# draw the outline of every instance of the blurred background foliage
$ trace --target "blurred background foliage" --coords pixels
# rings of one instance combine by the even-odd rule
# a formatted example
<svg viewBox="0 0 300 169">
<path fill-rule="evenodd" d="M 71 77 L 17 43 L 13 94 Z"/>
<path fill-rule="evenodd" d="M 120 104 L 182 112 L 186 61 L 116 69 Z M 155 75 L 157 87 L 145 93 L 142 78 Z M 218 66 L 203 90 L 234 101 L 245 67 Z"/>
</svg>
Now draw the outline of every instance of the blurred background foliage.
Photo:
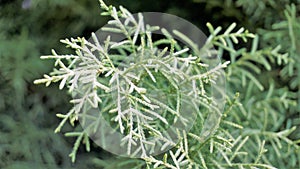
<svg viewBox="0 0 300 169">
<path fill-rule="evenodd" d="M 39 56 L 50 54 L 52 47 L 60 53 L 71 52 L 58 42 L 61 39 L 79 36 L 89 38 L 91 32 L 95 31 L 106 23 L 106 17 L 101 17 L 98 0 L 0 0 L 0 168 L 8 169 L 27 168 L 115 168 L 108 164 L 122 165 L 117 158 L 95 146 L 91 153 L 86 153 L 82 147 L 79 151 L 76 164 L 71 164 L 68 155 L 71 151 L 74 140 L 52 132 L 59 122 L 54 113 L 64 113 L 72 106 L 68 103 L 69 97 L 65 91 L 58 91 L 56 85 L 46 88 L 32 84 L 33 80 L 52 69 L 52 63 L 39 60 Z M 299 126 L 290 137 L 294 139 L 300 139 L 300 120 L 299 116 L 300 104 L 299 90 L 300 78 L 300 23 L 299 18 L 300 10 L 300 0 L 251 0 L 188 0 L 184 1 L 174 0 L 155 1 L 151 0 L 107 0 L 105 3 L 117 6 L 122 5 L 134 13 L 142 11 L 152 11 L 170 13 L 186 19 L 199 27 L 208 35 L 208 31 L 205 26 L 206 22 L 210 22 L 214 25 L 226 27 L 234 22 L 260 35 L 260 48 L 276 47 L 279 43 L 282 47 L 280 51 L 284 53 L 289 53 L 290 62 L 283 67 L 278 67 L 267 74 L 270 78 L 274 80 L 277 88 L 284 88 L 289 98 L 297 102 L 297 105 L 284 112 L 279 108 L 278 121 L 280 125 L 274 129 L 279 130 L 293 126 Z M 127 160 L 127 164 L 137 166 L 138 160 Z M 287 162 L 276 161 L 278 167 L 286 167 Z M 263 107 L 264 97 L 260 97 L 256 103 Z M 257 74 L 257 79 L 265 80 L 266 74 L 262 75 Z M 246 108 L 251 102 L 246 99 L 245 104 Z M 263 85 L 270 86 L 269 81 L 265 81 Z M 65 126 L 65 131 L 72 130 Z M 244 90 L 242 87 L 236 90 Z"/>
</svg>

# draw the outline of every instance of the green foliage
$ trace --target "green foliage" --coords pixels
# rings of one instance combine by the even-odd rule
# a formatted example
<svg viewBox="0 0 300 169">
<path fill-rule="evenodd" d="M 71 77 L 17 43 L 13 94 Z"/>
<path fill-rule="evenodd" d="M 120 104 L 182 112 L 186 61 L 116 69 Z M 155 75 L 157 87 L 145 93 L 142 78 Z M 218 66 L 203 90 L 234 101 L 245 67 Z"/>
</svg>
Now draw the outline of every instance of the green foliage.
<svg viewBox="0 0 300 169">
<path fill-rule="evenodd" d="M 119 18 L 132 18 L 130 13 L 121 6 L 118 12 L 115 7 L 107 5 L 100 1 L 101 7 L 104 15 L 109 15 L 114 19 L 108 22 L 112 27 L 102 28 L 106 31 L 123 34 L 127 38 L 120 42 L 110 41 L 109 35 L 104 42 L 98 42 L 96 35 L 92 33 L 93 43 L 81 38 L 60 41 L 77 51 L 75 55 L 58 55 L 54 50 L 51 56 L 42 56 L 43 59 L 55 59 L 58 68 L 42 79 L 36 80 L 35 84 L 44 83 L 48 86 L 53 82 L 60 82 L 60 89 L 66 86 L 73 95 L 77 85 L 80 92 L 85 90 L 83 97 L 70 101 L 76 104 L 67 114 L 57 114 L 63 119 L 55 132 L 59 132 L 64 123 L 69 119 L 72 125 L 81 116 L 80 112 L 85 106 L 96 107 L 100 106 L 107 110 L 100 111 L 105 117 L 108 112 L 113 114 L 111 118 L 120 132 L 126 135 L 128 145 L 127 150 L 128 154 L 132 156 L 131 144 L 140 141 L 141 160 L 136 160 L 124 158 L 116 159 L 120 165 L 114 167 L 128 167 L 133 164 L 138 168 L 146 167 L 151 168 L 275 168 L 294 168 L 298 166 L 300 157 L 298 136 L 292 138 L 291 134 L 299 128 L 289 121 L 287 112 L 296 110 L 298 96 L 296 92 L 282 86 L 274 81 L 278 67 L 282 68 L 283 75 L 288 66 L 292 72 L 288 75 L 294 75 L 299 65 L 297 58 L 293 54 L 297 53 L 298 42 L 295 33 L 298 27 L 296 16 L 295 5 L 288 6 L 285 14 L 288 22 L 279 23 L 276 29 L 288 27 L 288 33 L 291 44 L 290 51 L 284 50 L 286 46 L 277 44 L 274 48 L 266 47 L 259 49 L 259 37 L 242 28 L 235 31 L 236 23 L 231 24 L 225 31 L 221 33 L 221 27 L 213 28 L 212 24 L 207 24 L 210 34 L 204 46 L 198 51 L 195 44 L 182 33 L 174 31 L 176 35 L 189 44 L 191 48 L 181 47 L 169 33 L 165 33 L 166 38 L 156 41 L 151 38 L 151 31 L 161 28 L 142 25 L 142 18 L 140 14 L 138 20 L 129 20 L 133 26 L 122 23 Z M 215 112 L 214 103 L 202 102 L 207 105 L 207 110 L 197 114 L 197 119 L 195 124 L 189 132 L 182 130 L 177 130 L 178 143 L 163 137 L 161 133 L 163 129 L 157 123 L 151 124 L 151 117 L 146 114 L 150 112 L 162 122 L 169 123 L 172 117 L 152 112 L 152 110 L 162 108 L 167 110 L 177 118 L 183 118 L 176 107 L 172 108 L 172 101 L 166 104 L 157 102 L 148 95 L 149 87 L 142 84 L 159 84 L 150 90 L 163 89 L 167 87 L 160 85 L 161 77 L 165 78 L 178 93 L 184 94 L 173 81 L 178 81 L 177 77 L 168 73 L 182 74 L 187 79 L 196 79 L 201 91 L 209 90 L 199 85 L 207 82 L 206 77 L 210 82 L 218 74 L 218 70 L 226 67 L 227 89 L 227 105 L 218 125 L 216 125 L 216 131 L 203 131 L 206 114 Z M 149 130 L 156 134 L 152 136 L 165 141 L 174 147 L 162 155 L 152 156 L 147 154 L 146 136 L 142 133 Z M 203 51 L 209 54 L 213 53 L 215 47 L 219 56 L 228 55 L 231 63 L 227 62 L 216 66 L 210 70 L 205 70 L 205 64 L 198 61 L 203 59 Z M 88 152 L 90 148 L 86 133 L 83 131 L 66 133 L 67 136 L 77 136 L 73 151 L 70 155 L 74 161 L 80 142 L 84 142 Z M 146 56 L 161 69 L 151 69 L 147 63 L 138 62 L 128 65 L 127 57 L 123 58 L 127 51 L 134 58 L 140 57 L 143 61 L 146 49 L 150 54 Z M 194 70 L 199 74 L 195 75 L 171 69 L 176 61 L 184 71 L 184 65 L 188 65 L 187 69 Z M 131 108 L 124 111 L 119 107 L 124 97 L 132 101 L 126 101 Z M 246 42 L 252 38 L 252 43 L 249 48 L 236 46 L 242 40 Z M 95 160 L 95 165 L 109 168 L 107 161 L 103 160 Z M 170 50 L 167 46 L 160 54 L 157 44 L 162 42 L 170 46 Z M 211 96 L 195 92 L 197 99 L 207 98 L 211 100 Z M 112 100 L 107 93 L 116 92 L 117 100 Z M 135 72 L 127 71 L 141 66 L 141 71 Z M 271 34 L 265 33 L 262 38 L 273 38 Z M 109 49 L 115 49 L 119 52 L 112 54 L 108 53 Z M 245 1 L 238 1 L 238 5 L 246 5 Z M 203 137 L 203 132 L 211 132 L 207 137 Z M 166 51 L 171 53 L 165 57 L 161 57 Z M 136 44 L 136 38 L 140 38 L 141 44 Z M 133 126 L 133 115 L 137 120 Z M 290 84 L 300 84 L 292 80 Z M 93 51 L 97 51 L 99 55 L 94 55 Z M 120 57 L 125 64 L 119 62 Z M 141 79 L 144 75 L 150 77 Z M 138 135 L 137 139 L 131 135 Z M 292 85 L 292 89 L 298 86 Z M 141 114 L 140 110 L 146 112 Z M 290 122 L 285 126 L 286 121 Z M 273 5 L 273 1 L 268 1 Z M 287 52 L 283 54 L 279 51 Z M 87 74 L 85 70 L 90 70 Z M 175 103 L 179 101 L 175 99 Z"/>
<path fill-rule="evenodd" d="M 299 28 L 300 22 L 297 9 L 299 9 L 299 3 L 295 4 L 287 5 L 285 10 L 283 14 L 282 21 L 272 24 L 269 29 L 260 29 L 259 32 L 263 37 L 264 43 L 268 42 L 272 42 L 270 45 L 274 46 L 274 44 L 280 44 L 283 48 L 282 50 L 289 53 L 289 62 L 284 66 L 277 69 L 280 79 L 282 83 L 286 83 L 285 89 L 291 91 L 290 93 L 286 93 L 285 96 L 291 97 L 295 103 L 296 101 L 296 106 L 291 107 L 287 111 L 283 112 L 281 117 L 287 128 L 294 126 L 298 126 L 291 135 L 291 138 L 295 139 L 299 139 L 299 135 L 300 131 L 299 127 L 300 115 L 299 116 L 300 108 L 300 84 L 300 78 L 299 74 L 300 70 L 300 64 L 299 60 L 300 54 L 299 48 L 300 40 Z M 297 156 L 288 149 L 285 149 L 286 153 L 283 155 L 292 159 L 297 159 Z M 281 164 L 277 164 L 283 167 L 285 167 Z M 298 162 L 299 160 L 299 151 L 298 154 Z M 279 155 L 278 150 L 276 155 Z"/>
<path fill-rule="evenodd" d="M 0 147 L 0 167 L 5 169 L 28 168 L 42 167 L 45 168 L 52 168 L 54 169 L 63 167 L 64 168 L 71 168 L 70 163 L 68 163 L 66 158 L 68 149 L 64 141 L 58 136 L 53 134 L 53 130 L 41 130 L 36 126 L 28 121 L 32 120 L 25 117 L 20 120 L 13 119 L 13 118 L 7 115 L 1 115 L 0 126 L 1 124 L 2 131 L 0 132 L 1 136 Z M 12 163 L 13 160 L 16 163 Z"/>
<path fill-rule="evenodd" d="M 33 0 L 29 9 L 22 9 L 22 0 L 11 0 L 9 1 L 0 1 L 0 168 L 8 169 L 29 168 L 73 168 L 68 160 L 67 156 L 71 145 L 59 135 L 53 134 L 53 125 L 58 121 L 49 113 L 54 110 L 58 110 L 62 111 L 66 110 L 65 104 L 68 98 L 67 95 L 60 93 L 54 88 L 49 88 L 45 90 L 32 84 L 33 80 L 42 73 L 51 69 L 49 64 L 41 61 L 37 58 L 43 53 L 48 53 L 49 46 L 60 48 L 59 50 L 66 51 L 65 49 L 57 45 L 57 40 L 65 36 L 75 36 L 82 33 L 83 29 L 89 29 L 94 26 L 98 26 L 102 22 L 89 15 L 92 13 L 97 13 L 98 8 L 93 9 L 93 5 L 86 1 L 82 1 L 79 3 L 75 1 L 41 1 Z M 83 22 L 78 23 L 77 19 L 85 18 Z M 75 168 L 85 168 L 79 165 Z M 82 166 L 87 166 L 85 162 Z"/>
<path fill-rule="evenodd" d="M 98 148 L 91 142 L 76 121 L 76 116 L 66 113 L 72 105 L 67 103 L 70 99 L 65 90 L 61 91 L 56 89 L 59 85 L 53 85 L 46 89 L 32 84 L 32 81 L 51 69 L 52 62 L 41 61 L 37 56 L 49 54 L 51 48 L 55 48 L 58 53 L 65 53 L 78 55 L 69 48 L 65 49 L 58 43 L 58 39 L 81 36 L 89 37 L 91 32 L 96 30 L 107 21 L 105 17 L 98 17 L 99 9 L 97 1 L 81 0 L 54 0 L 50 1 L 36 0 L 31 0 L 31 5 L 26 9 L 22 8 L 22 0 L 5 0 L 0 2 L 0 168 L 10 169 L 27 168 L 104 168 L 108 169 L 117 168 L 173 168 L 180 164 L 186 168 L 190 166 L 201 168 L 269 168 L 291 169 L 299 168 L 300 154 L 299 148 L 300 140 L 300 92 L 299 88 L 300 56 L 299 12 L 300 0 L 222 0 L 166 0 L 162 1 L 144 0 L 115 0 L 106 2 L 114 6 L 123 5 L 132 12 L 147 11 L 157 11 L 174 14 L 190 21 L 202 29 L 210 37 L 205 49 L 215 48 L 223 63 L 230 62 L 225 69 L 226 73 L 226 106 L 216 130 L 206 140 L 201 137 L 204 119 L 198 118 L 190 132 L 182 131 L 178 132 L 178 141 L 174 148 L 161 155 L 140 159 L 119 157 L 108 153 Z M 63 120 L 57 130 L 65 133 L 68 138 L 52 133 L 59 121 L 54 117 L 53 112 Z M 73 42 L 81 46 L 77 41 L 88 42 L 83 38 L 75 38 Z M 154 72 L 149 70 L 157 82 L 161 81 Z M 258 34 L 255 35 L 245 31 L 240 26 L 244 27 Z M 67 157 L 69 152 L 71 157 L 76 163 L 72 165 Z M 175 52 L 185 48 L 185 46 L 176 45 Z M 185 40 L 185 35 L 179 32 L 175 35 Z M 118 47 L 132 48 L 125 43 Z M 61 58 L 62 63 L 66 65 L 71 64 Z M 193 48 L 181 55 L 194 52 Z M 170 50 L 171 42 L 164 45 Z M 201 69 L 200 73 L 205 73 L 207 69 Z M 147 80 L 153 82 L 149 74 Z M 209 82 L 204 90 L 209 90 Z M 212 25 L 221 26 L 214 29 Z M 68 119 L 75 128 L 69 125 Z M 205 25 L 206 21 L 213 23 Z M 228 29 L 220 30 L 222 26 Z M 63 71 L 55 69 L 56 73 Z M 70 148 L 74 142 L 74 149 Z M 245 44 L 243 39 L 248 40 Z"/>
<path fill-rule="evenodd" d="M 120 132 L 125 135 L 124 140 L 121 144 L 127 144 L 127 155 L 140 154 L 139 157 L 146 158 L 152 149 L 157 149 L 157 140 L 165 147 L 177 145 L 170 136 L 172 133 L 163 134 L 164 130 L 174 124 L 178 125 L 187 125 L 193 118 L 189 113 L 186 117 L 181 113 L 181 104 L 184 104 L 191 109 L 199 103 L 211 109 L 205 113 L 213 113 L 213 105 L 208 104 L 211 98 L 204 93 L 197 94 L 205 90 L 202 85 L 214 80 L 213 76 L 221 69 L 225 67 L 228 63 L 226 62 L 213 68 L 212 71 L 203 72 L 202 69 L 208 66 L 197 60 L 203 59 L 198 56 L 193 56 L 193 53 L 198 53 L 202 50 L 210 53 L 212 43 L 219 40 L 208 41 L 205 47 L 199 51 L 189 52 L 189 48 L 181 48 L 165 29 L 161 29 L 165 35 L 165 39 L 156 40 L 152 39 L 152 32 L 158 29 L 157 27 L 148 25 L 143 25 L 143 19 L 141 14 L 137 20 L 125 9 L 121 7 L 119 12 L 113 7 L 109 7 L 101 3 L 103 9 L 105 9 L 104 15 L 110 15 L 113 19 L 108 22 L 109 26 L 101 28 L 102 30 L 122 34 L 127 38 L 118 43 L 110 40 L 109 35 L 104 42 L 99 42 L 95 34 L 92 34 L 93 43 L 89 42 L 83 38 L 61 40 L 68 46 L 75 49 L 76 55 L 57 55 L 54 50 L 52 56 L 42 56 L 43 59 L 56 59 L 55 65 L 59 67 L 48 75 L 44 75 L 44 79 L 35 80 L 35 84 L 44 83 L 48 86 L 52 82 L 60 82 L 60 89 L 66 86 L 73 95 L 79 97 L 70 101 L 76 105 L 65 115 L 58 114 L 63 120 L 54 132 L 59 132 L 66 121 L 70 119 L 72 126 L 78 118 L 89 118 L 84 116 L 93 108 L 101 108 L 100 112 L 113 121 L 115 121 Z M 76 151 L 85 133 L 67 133 L 68 136 L 77 136 L 73 151 L 70 155 L 73 161 L 75 160 Z M 159 101 L 155 92 L 159 93 L 164 91 L 168 92 L 164 101 Z M 235 34 L 229 35 L 232 37 L 246 37 L 252 35 L 247 33 L 243 34 L 243 30 Z M 96 120 L 87 127 L 92 128 L 99 126 L 100 122 Z M 165 44 L 169 46 L 160 51 L 158 46 L 158 45 Z M 178 32 L 174 31 L 174 33 L 190 42 L 191 41 Z M 194 84 L 195 86 L 193 91 L 187 91 Z M 108 50 L 118 50 L 111 55 Z M 190 102 L 190 97 L 193 97 L 195 101 Z M 199 118 L 208 116 L 204 113 Z M 156 138 L 151 141 L 147 141 L 152 137 Z M 136 152 L 130 149 L 135 146 Z M 198 123 L 205 123 L 199 119 Z M 116 95 L 116 98 L 111 98 L 112 95 Z M 138 38 L 141 43 L 136 43 Z M 123 24 L 122 18 L 126 19 Z M 152 120 L 157 117 L 158 121 Z M 130 53 L 128 58 L 126 52 Z M 92 53 L 98 53 L 99 55 L 95 55 Z M 201 76 L 197 76 L 200 72 Z M 197 107 L 195 111 L 199 111 Z"/>
</svg>

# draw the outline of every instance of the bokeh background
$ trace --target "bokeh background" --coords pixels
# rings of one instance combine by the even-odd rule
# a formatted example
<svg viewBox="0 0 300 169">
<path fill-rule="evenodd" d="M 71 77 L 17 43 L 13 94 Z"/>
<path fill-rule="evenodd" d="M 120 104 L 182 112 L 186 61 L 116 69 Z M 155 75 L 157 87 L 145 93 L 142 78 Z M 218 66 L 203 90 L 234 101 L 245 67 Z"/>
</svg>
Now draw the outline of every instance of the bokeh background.
<svg viewBox="0 0 300 169">
<path fill-rule="evenodd" d="M 59 53 L 65 53 L 70 52 L 58 41 L 62 39 L 80 36 L 88 39 L 91 33 L 97 30 L 106 23 L 108 17 L 99 16 L 101 11 L 97 0 L 0 0 L 0 169 L 27 169 L 35 168 L 40 169 L 47 168 L 51 169 L 62 168 L 101 168 L 102 162 L 96 159 L 102 159 L 108 163 L 113 164 L 115 159 L 109 157 L 113 156 L 95 145 L 89 154 L 84 150 L 84 146 L 80 147 L 76 161 L 73 165 L 68 156 L 74 143 L 74 139 L 65 137 L 61 134 L 54 134 L 54 130 L 60 120 L 54 115 L 58 113 L 65 113 L 72 105 L 67 102 L 70 98 L 65 90 L 58 90 L 58 86 L 54 84 L 47 88 L 42 85 L 34 85 L 33 81 L 52 69 L 53 61 L 40 61 L 39 56 L 51 54 L 52 47 Z M 228 26 L 233 22 L 263 36 L 265 35 L 264 30 L 273 30 L 272 25 L 285 20 L 284 11 L 287 5 L 294 3 L 298 9 L 297 16 L 299 16 L 300 0 L 250 0 L 142 0 L 107 0 L 106 3 L 117 6 L 122 5 L 134 13 L 141 11 L 145 12 L 150 11 L 170 13 L 186 19 L 199 27 L 208 35 L 208 31 L 205 25 L 207 21 L 216 26 Z M 300 126 L 299 107 L 288 113 L 286 121 Z M 284 52 L 290 52 L 288 42 L 279 41 L 266 41 L 261 43 L 260 47 L 273 47 L 278 43 L 282 43 Z M 289 87 L 289 79 L 280 85 L 286 86 L 296 93 L 300 86 Z M 74 130 L 69 126 L 65 126 L 61 132 Z M 291 137 L 300 138 L 298 129 Z M 290 116 L 297 120 L 288 121 Z M 288 30 L 284 30 L 286 34 L 288 34 Z M 300 48 L 298 43 L 298 53 Z"/>
</svg>

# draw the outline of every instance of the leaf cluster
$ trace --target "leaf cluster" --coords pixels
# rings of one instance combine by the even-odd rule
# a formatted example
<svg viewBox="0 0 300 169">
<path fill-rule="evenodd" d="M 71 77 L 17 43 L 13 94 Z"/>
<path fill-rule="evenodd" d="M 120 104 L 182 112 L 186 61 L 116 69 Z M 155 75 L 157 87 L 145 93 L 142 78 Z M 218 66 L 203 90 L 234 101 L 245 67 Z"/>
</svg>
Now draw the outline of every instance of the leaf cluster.
<svg viewBox="0 0 300 169">
<path fill-rule="evenodd" d="M 168 31 L 143 22 L 142 14 L 136 20 L 129 11 L 122 7 L 118 10 L 112 6 L 108 6 L 100 0 L 101 7 L 104 11 L 102 15 L 109 15 L 113 19 L 101 30 L 124 35 L 125 39 L 120 42 L 114 42 L 108 35 L 103 42 L 99 41 L 96 34 L 92 34 L 92 42 L 82 38 L 62 40 L 67 46 L 75 50 L 75 55 L 58 55 L 54 50 L 50 56 L 42 56 L 43 59 L 55 59 L 55 64 L 58 68 L 42 79 L 36 80 L 35 84 L 44 83 L 48 85 L 53 82 L 60 82 L 60 89 L 67 87 L 72 94 L 76 96 L 71 102 L 75 105 L 67 114 L 56 115 L 63 119 L 55 132 L 60 132 L 62 126 L 69 120 L 73 126 L 75 121 L 85 116 L 89 109 L 100 107 L 100 113 L 122 133 L 126 135 L 122 141 L 127 145 L 127 154 L 134 156 L 138 154 L 143 160 L 120 159 L 123 167 L 132 163 L 136 164 L 136 168 L 145 166 L 149 168 L 266 168 L 285 167 L 287 161 L 278 163 L 279 159 L 292 159 L 288 166 L 292 168 L 298 166 L 299 152 L 299 138 L 290 138 L 291 134 L 298 128 L 290 122 L 284 127 L 287 119 L 286 112 L 294 110 L 297 103 L 297 93 L 287 88 L 275 83 L 273 78 L 278 67 L 282 67 L 282 74 L 287 73 L 286 69 L 292 71 L 291 75 L 298 70 L 298 63 L 291 61 L 299 58 L 292 55 L 296 53 L 298 44 L 295 31 L 298 27 L 295 6 L 291 5 L 286 11 L 287 22 L 280 23 L 277 28 L 288 28 L 289 39 L 291 43 L 291 50 L 284 53 L 285 46 L 278 45 L 273 48 L 268 47 L 260 48 L 259 37 L 242 28 L 235 31 L 237 24 L 233 23 L 222 33 L 220 27 L 214 28 L 211 24 L 207 24 L 210 35 L 202 48 L 198 50 L 190 39 L 178 31 L 171 32 L 188 43 L 190 47 L 180 46 Z M 201 100 L 201 104 L 206 106 L 206 111 L 198 111 L 196 106 L 197 119 L 191 131 L 175 130 L 178 143 L 162 133 L 166 126 L 178 119 L 184 123 L 185 119 L 180 113 L 180 98 L 186 94 L 177 84 L 182 78 L 187 79 L 186 83 L 195 84 L 196 88 L 190 97 L 195 96 L 194 100 Z M 228 83 L 226 95 L 227 103 L 224 113 L 220 114 L 214 107 L 214 102 L 207 102 L 212 99 L 203 84 L 210 84 L 216 77 L 220 76 L 219 70 L 226 67 L 226 76 Z M 89 130 L 65 133 L 69 136 L 77 137 L 71 156 L 74 162 L 80 142 L 85 142 L 87 151 L 91 150 L 88 135 Z M 209 70 L 205 64 L 200 61 L 205 53 L 211 54 L 216 53 L 220 56 L 229 55 L 230 61 L 220 64 Z M 160 89 L 174 91 L 168 96 L 175 96 L 165 103 L 160 103 L 149 93 L 149 89 L 154 90 Z M 174 147 L 162 155 L 152 156 L 147 152 L 156 146 L 164 147 L 169 145 Z M 160 29 L 164 32 L 165 38 L 158 40 L 152 39 L 152 31 Z M 237 46 L 242 41 L 246 42 L 252 39 L 251 48 Z M 147 140 L 148 134 L 162 141 L 158 144 Z M 100 160 L 95 160 L 96 164 L 108 168 L 107 162 Z M 88 128 L 94 128 L 100 122 L 96 120 Z M 262 39 L 273 38 L 271 34 L 265 34 Z M 159 50 L 158 44 L 166 45 L 165 49 Z M 297 82 L 291 81 L 292 87 L 297 87 Z M 216 128 L 205 128 L 214 124 Z M 133 146 L 137 147 L 136 151 L 132 152 Z M 240 6 L 247 2 L 239 1 Z M 260 75 L 269 75 L 269 79 Z M 159 119 L 154 122 L 153 117 Z M 113 54 L 108 52 L 114 50 Z M 159 113 L 162 109 L 164 113 Z M 163 85 L 167 82 L 168 86 Z"/>
</svg>

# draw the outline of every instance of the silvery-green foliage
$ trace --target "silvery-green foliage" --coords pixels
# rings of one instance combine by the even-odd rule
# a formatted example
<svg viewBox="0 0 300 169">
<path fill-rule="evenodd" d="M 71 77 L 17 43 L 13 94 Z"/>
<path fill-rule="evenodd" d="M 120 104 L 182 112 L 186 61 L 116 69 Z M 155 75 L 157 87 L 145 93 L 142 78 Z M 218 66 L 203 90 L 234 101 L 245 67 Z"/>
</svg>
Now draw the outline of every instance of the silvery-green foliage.
<svg viewBox="0 0 300 169">
<path fill-rule="evenodd" d="M 100 113 L 110 121 L 111 125 L 115 126 L 125 136 L 122 142 L 127 145 L 127 154 L 133 156 L 140 153 L 140 157 L 148 158 L 148 152 L 158 146 L 163 150 L 169 146 L 176 146 L 177 142 L 171 137 L 170 133 L 164 134 L 165 130 L 179 121 L 181 125 L 189 125 L 194 116 L 185 117 L 181 113 L 183 104 L 189 104 L 189 107 L 199 114 L 203 124 L 208 112 L 212 114 L 212 110 L 217 111 L 216 104 L 206 92 L 205 86 L 215 81 L 220 71 L 227 66 L 229 62 L 217 65 L 213 69 L 207 70 L 208 65 L 202 62 L 199 54 L 202 50 L 207 54 L 213 51 L 212 38 L 207 42 L 203 49 L 192 49 L 180 45 L 165 29 L 145 24 L 141 14 L 136 20 L 129 11 L 121 6 L 119 11 L 114 7 L 108 7 L 101 1 L 101 6 L 105 10 L 104 15 L 109 15 L 113 18 L 108 22 L 108 26 L 102 28 L 103 31 L 122 34 L 127 38 L 119 42 L 113 42 L 108 35 L 104 42 L 99 42 L 96 34 L 92 34 L 92 43 L 83 38 L 61 40 L 68 46 L 76 51 L 74 55 L 59 55 L 53 50 L 51 56 L 42 56 L 41 59 L 55 59 L 55 69 L 48 75 L 44 75 L 43 79 L 36 80 L 35 84 L 44 83 L 48 86 L 53 82 L 60 82 L 59 89 L 66 87 L 75 99 L 69 101 L 75 105 L 67 114 L 56 114 L 63 119 L 54 132 L 59 132 L 67 120 L 73 125 L 75 121 L 84 116 L 90 109 L 100 107 Z M 89 141 L 85 132 L 72 132 L 65 135 L 70 136 L 76 136 L 77 140 L 71 155 L 74 162 L 75 154 L 81 140 L 85 142 L 89 151 Z M 166 38 L 157 40 L 152 39 L 152 31 L 161 29 Z M 187 42 L 192 42 L 179 31 L 173 32 Z M 199 104 L 205 105 L 207 110 L 200 114 Z M 97 128 L 99 121 L 95 120 L 88 128 Z M 166 45 L 162 50 L 157 47 L 162 44 Z M 236 37 L 243 36 L 241 30 Z M 133 146 L 137 146 L 136 151 L 132 151 Z M 149 141 L 150 136 L 156 138 Z M 163 92 L 168 92 L 165 97 Z M 166 100 L 161 101 L 162 97 Z"/>
<path fill-rule="evenodd" d="M 108 15 L 112 18 L 102 30 L 107 32 L 123 34 L 126 38 L 119 42 L 113 41 L 109 35 L 105 41 L 99 41 L 95 33 L 89 41 L 84 38 L 68 39 L 60 41 L 75 50 L 75 54 L 67 55 L 59 55 L 53 50 L 51 56 L 42 56 L 42 59 L 55 59 L 56 68 L 42 79 L 36 80 L 35 84 L 43 83 L 47 86 L 54 82 L 59 82 L 59 88 L 62 89 L 66 87 L 73 96 L 73 107 L 67 114 L 56 114 L 63 119 L 54 132 L 59 132 L 68 119 L 74 127 L 76 121 L 84 116 L 89 109 L 99 107 L 99 112 L 121 133 L 125 135 L 123 142 L 127 147 L 128 155 L 140 154 L 141 160 L 126 159 L 117 167 L 122 168 L 135 163 L 135 168 L 237 168 L 274 168 L 267 158 L 273 157 L 267 154 L 267 148 L 271 146 L 278 152 L 283 143 L 298 150 L 296 142 L 288 138 L 295 127 L 279 131 L 277 126 L 270 125 L 283 118 L 276 116 L 276 109 L 284 111 L 294 104 L 293 100 L 287 97 L 288 92 L 283 89 L 274 90 L 274 85 L 264 86 L 254 75 L 261 73 L 261 67 L 271 71 L 273 64 L 283 65 L 288 63 L 288 55 L 279 53 L 280 46 L 273 49 L 258 49 L 258 37 L 243 28 L 236 30 L 236 23 L 231 24 L 225 31 L 221 33 L 221 27 L 213 28 L 212 24 L 207 24 L 210 34 L 203 47 L 199 50 L 193 42 L 183 34 L 175 30 L 174 34 L 189 45 L 189 47 L 180 45 L 170 34 L 167 30 L 143 22 L 143 16 L 133 17 L 131 13 L 121 6 L 118 11 L 114 6 L 108 6 L 100 0 L 101 7 L 104 11 L 102 15 Z M 199 107 L 194 108 L 196 112 L 196 120 L 190 131 L 176 129 L 176 142 L 162 132 L 178 120 L 184 124 L 189 122 L 179 111 L 183 103 L 192 102 L 198 102 L 206 108 L 198 111 Z M 227 93 L 227 105 L 224 112 L 217 112 L 216 106 L 207 86 L 214 82 L 223 68 L 228 68 L 226 75 L 229 85 Z M 66 133 L 66 136 L 77 137 L 71 156 L 75 162 L 76 153 L 82 141 L 86 146 L 86 150 L 91 150 L 88 135 L 85 131 Z M 222 56 L 229 53 L 231 64 L 225 62 L 209 69 L 207 64 L 201 60 L 204 55 L 215 55 Z M 206 118 L 213 113 L 218 113 L 220 118 L 214 121 L 211 131 L 203 131 Z M 168 102 L 159 102 L 157 97 L 150 93 L 156 90 L 169 90 Z M 163 149 L 169 146 L 173 147 L 161 155 L 152 156 L 148 154 L 148 150 L 158 145 Z M 252 43 L 250 52 L 245 48 L 238 48 L 234 45 L 252 39 Z M 158 40 L 152 38 L 154 30 L 162 30 L 165 37 Z M 94 120 L 89 128 L 94 130 L 100 121 Z M 108 164 L 100 160 L 94 160 L 101 166 L 109 168 Z M 187 92 L 181 89 L 180 85 L 191 87 L 193 90 Z M 265 93 L 260 97 L 254 98 L 258 92 Z M 209 132 L 208 137 L 203 137 L 203 132 Z M 275 105 L 269 103 L 274 101 L 281 104 Z M 135 152 L 131 150 L 134 146 L 138 147 Z M 272 116 L 272 121 L 268 120 L 267 116 Z M 264 123 L 259 123 L 263 117 L 265 119 Z M 161 140 L 160 144 L 156 144 L 155 140 Z M 156 139 L 148 141 L 149 136 Z M 244 92 L 240 96 L 235 92 Z M 163 43 L 164 48 L 158 48 Z M 246 122 L 251 120 L 251 125 Z"/>
</svg>

